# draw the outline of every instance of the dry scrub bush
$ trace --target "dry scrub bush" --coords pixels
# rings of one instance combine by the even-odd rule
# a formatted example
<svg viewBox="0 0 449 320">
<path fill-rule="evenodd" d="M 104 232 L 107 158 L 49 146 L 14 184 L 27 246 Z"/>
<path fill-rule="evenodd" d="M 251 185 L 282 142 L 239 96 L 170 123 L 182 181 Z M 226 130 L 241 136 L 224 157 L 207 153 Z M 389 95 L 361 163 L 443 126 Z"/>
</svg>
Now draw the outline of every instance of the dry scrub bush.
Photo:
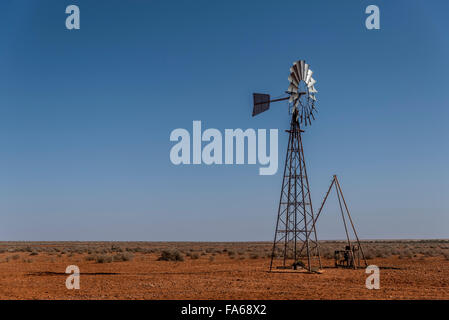
<svg viewBox="0 0 449 320">
<path fill-rule="evenodd" d="M 411 258 L 413 257 L 413 253 L 409 250 L 408 249 L 404 250 L 399 256 L 399 259 Z"/>
<path fill-rule="evenodd" d="M 322 248 L 320 251 L 321 256 L 327 259 L 333 259 L 334 257 L 334 255 L 333 250 L 327 247 L 326 248 Z"/>
<path fill-rule="evenodd" d="M 199 254 L 197 253 L 192 253 L 194 254 L 190 254 L 190 258 L 193 260 L 199 259 Z"/>
<path fill-rule="evenodd" d="M 96 259 L 95 259 L 97 263 L 111 263 L 113 261 L 113 257 L 106 255 L 100 255 L 96 256 Z"/>
<path fill-rule="evenodd" d="M 122 248 L 118 246 L 112 245 L 111 247 L 111 251 L 119 253 L 122 253 L 123 251 L 123 249 Z"/>
<path fill-rule="evenodd" d="M 131 253 L 127 252 L 125 253 L 120 253 L 113 256 L 113 261 L 116 262 L 131 261 L 134 257 L 135 256 Z"/>
<path fill-rule="evenodd" d="M 90 254 L 91 255 L 89 255 L 84 259 L 87 261 L 92 261 L 96 260 L 96 257 L 95 256 Z"/>
<path fill-rule="evenodd" d="M 156 260 L 161 261 L 184 261 L 184 258 L 182 254 L 177 250 L 164 250 L 161 252 L 161 256 Z"/>
<path fill-rule="evenodd" d="M 366 259 L 373 259 L 374 257 L 374 256 L 371 250 L 367 250 L 369 251 L 365 252 L 365 254 L 364 254 Z"/>
</svg>

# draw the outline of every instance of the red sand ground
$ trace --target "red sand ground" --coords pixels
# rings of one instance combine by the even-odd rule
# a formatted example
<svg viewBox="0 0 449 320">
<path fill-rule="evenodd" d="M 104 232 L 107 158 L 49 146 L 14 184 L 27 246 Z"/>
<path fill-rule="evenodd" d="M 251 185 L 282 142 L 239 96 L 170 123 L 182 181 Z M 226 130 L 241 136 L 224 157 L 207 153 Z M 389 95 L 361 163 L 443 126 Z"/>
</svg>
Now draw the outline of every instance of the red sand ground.
<svg viewBox="0 0 449 320">
<path fill-rule="evenodd" d="M 0 299 L 7 299 L 449 299 L 449 261 L 441 257 L 398 259 L 397 257 L 372 259 L 368 263 L 380 266 L 396 267 L 400 269 L 381 269 L 380 290 L 369 290 L 365 288 L 365 280 L 367 276 L 364 269 L 354 270 L 327 268 L 323 274 L 268 273 L 269 258 L 251 259 L 230 259 L 226 254 L 218 254 L 213 262 L 207 255 L 195 260 L 187 258 L 182 262 L 157 261 L 158 253 L 146 254 L 136 253 L 133 261 L 105 263 L 100 264 L 93 261 L 85 261 L 86 254 L 74 254 L 71 258 L 64 254 L 60 259 L 43 252 L 31 257 L 33 262 L 26 262 L 30 253 L 20 252 L 18 258 L 0 262 Z M 65 281 L 68 275 L 64 273 L 67 266 L 72 264 L 78 265 L 81 272 L 81 290 L 68 290 L 65 286 Z M 12 253 L 3 253 L 0 257 L 12 256 Z M 325 259 L 326 265 L 331 266 L 333 262 Z"/>
</svg>

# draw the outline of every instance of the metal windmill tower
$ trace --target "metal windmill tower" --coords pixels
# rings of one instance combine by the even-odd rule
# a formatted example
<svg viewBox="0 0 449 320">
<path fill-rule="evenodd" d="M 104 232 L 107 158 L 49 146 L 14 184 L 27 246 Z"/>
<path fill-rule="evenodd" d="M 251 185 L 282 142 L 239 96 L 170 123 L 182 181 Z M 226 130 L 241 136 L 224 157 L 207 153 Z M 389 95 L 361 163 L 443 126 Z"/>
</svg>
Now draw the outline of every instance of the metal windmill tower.
<svg viewBox="0 0 449 320">
<path fill-rule="evenodd" d="M 289 139 L 286 156 L 277 219 L 270 264 L 270 271 L 274 268 L 283 269 L 303 267 L 311 271 L 314 265 L 321 269 L 321 262 L 316 232 L 314 215 L 306 166 L 301 135 L 304 131 L 300 128 L 311 124 L 311 119 L 315 120 L 314 115 L 317 91 L 314 87 L 315 81 L 312 77 L 313 72 L 304 60 L 293 62 L 288 79 L 290 83 L 286 92 L 288 96 L 280 99 L 270 100 L 270 95 L 257 93 L 253 94 L 254 103 L 253 116 L 268 110 L 271 102 L 289 100 L 290 129 L 285 131 L 289 133 Z M 277 263 L 279 256 L 282 263 Z"/>
</svg>

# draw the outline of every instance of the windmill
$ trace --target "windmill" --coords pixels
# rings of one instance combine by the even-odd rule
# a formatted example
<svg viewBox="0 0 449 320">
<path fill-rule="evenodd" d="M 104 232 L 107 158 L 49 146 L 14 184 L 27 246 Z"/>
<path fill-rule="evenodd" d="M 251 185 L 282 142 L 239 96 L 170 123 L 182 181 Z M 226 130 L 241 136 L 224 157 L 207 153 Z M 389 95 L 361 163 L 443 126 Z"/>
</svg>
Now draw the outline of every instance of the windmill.
<svg viewBox="0 0 449 320">
<path fill-rule="evenodd" d="M 257 115 L 268 110 L 272 102 L 288 100 L 290 120 L 289 138 L 284 168 L 283 178 L 270 264 L 270 272 L 273 268 L 280 269 L 287 269 L 292 268 L 296 270 L 298 266 L 304 267 L 310 271 L 314 268 L 321 268 L 321 260 L 316 232 L 314 215 L 304 155 L 301 133 L 305 132 L 300 128 L 312 125 L 310 121 L 315 119 L 314 112 L 316 112 L 316 95 L 317 91 L 314 86 L 316 81 L 312 76 L 313 72 L 304 60 L 300 60 L 293 63 L 288 77 L 289 85 L 286 92 L 287 96 L 279 99 L 270 100 L 270 94 L 253 93 L 253 116 Z M 277 257 L 281 257 L 281 264 L 277 263 Z"/>
</svg>

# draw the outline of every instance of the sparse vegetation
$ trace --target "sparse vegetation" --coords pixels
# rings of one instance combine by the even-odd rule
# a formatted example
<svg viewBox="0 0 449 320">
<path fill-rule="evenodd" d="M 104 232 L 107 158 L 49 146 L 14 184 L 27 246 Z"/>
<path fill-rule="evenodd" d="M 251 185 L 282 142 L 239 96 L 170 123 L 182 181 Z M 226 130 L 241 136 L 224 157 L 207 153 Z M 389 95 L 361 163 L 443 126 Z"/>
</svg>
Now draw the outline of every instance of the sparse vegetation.
<svg viewBox="0 0 449 320">
<path fill-rule="evenodd" d="M 199 259 L 199 257 L 200 257 L 198 253 L 193 253 L 195 254 L 191 254 L 190 257 L 190 258 L 194 260 Z"/>
<path fill-rule="evenodd" d="M 108 255 L 98 255 L 97 257 L 96 255 L 95 261 L 98 263 L 109 263 L 113 262 L 113 257 Z"/>
<path fill-rule="evenodd" d="M 177 250 L 163 250 L 161 253 L 160 258 L 159 256 L 158 261 L 184 261 L 184 258 L 182 254 Z"/>
<path fill-rule="evenodd" d="M 96 260 L 96 257 L 94 255 L 90 254 L 84 259 L 87 261 L 92 261 Z"/>
<path fill-rule="evenodd" d="M 135 256 L 131 253 L 127 252 L 123 253 L 120 253 L 113 256 L 113 260 L 114 262 L 127 261 L 131 261 L 134 257 Z"/>
<path fill-rule="evenodd" d="M 206 244 L 193 242 L 177 243 L 121 242 L 76 242 L 72 243 L 62 242 L 47 243 L 13 242 L 0 242 L 0 255 L 5 254 L 2 261 L 18 260 L 22 261 L 28 256 L 35 256 L 60 258 L 65 257 L 72 258 L 82 254 L 79 258 L 89 261 L 99 261 L 99 263 L 106 263 L 112 259 L 113 262 L 131 261 L 137 255 L 157 255 L 158 260 L 167 261 L 183 261 L 185 255 L 194 261 L 204 256 L 210 260 L 211 255 L 215 259 L 220 255 L 225 255 L 231 259 L 270 259 L 272 246 L 269 242 L 249 243 L 210 243 Z M 436 259 L 449 259 L 449 240 L 408 240 L 388 241 L 374 240 L 372 241 L 362 241 L 363 249 L 367 259 L 416 259 L 422 261 L 429 258 Z M 320 241 L 320 253 L 323 260 L 333 260 L 335 250 L 342 250 L 346 245 L 346 241 Z M 281 257 L 283 252 L 277 248 L 274 257 Z"/>
</svg>

